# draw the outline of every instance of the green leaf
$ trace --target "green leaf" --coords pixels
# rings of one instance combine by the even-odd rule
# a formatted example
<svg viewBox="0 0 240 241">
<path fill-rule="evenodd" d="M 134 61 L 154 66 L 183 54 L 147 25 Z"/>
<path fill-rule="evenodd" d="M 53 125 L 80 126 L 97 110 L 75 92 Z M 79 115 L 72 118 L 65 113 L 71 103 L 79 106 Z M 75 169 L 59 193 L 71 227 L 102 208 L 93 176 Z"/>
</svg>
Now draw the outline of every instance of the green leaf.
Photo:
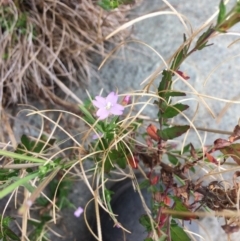
<svg viewBox="0 0 240 241">
<path fill-rule="evenodd" d="M 118 158 L 116 161 L 116 162 L 120 168 L 125 169 L 126 167 L 127 161 L 126 163 L 126 158 Z"/>
<path fill-rule="evenodd" d="M 219 8 L 219 12 L 217 22 L 217 24 L 219 24 L 225 19 L 226 15 L 226 7 L 223 0 L 221 0 L 220 3 Z"/>
<path fill-rule="evenodd" d="M 234 10 L 236 13 L 240 13 L 240 1 L 238 0 L 235 7 L 234 6 Z"/>
<path fill-rule="evenodd" d="M 176 224 L 171 224 L 170 228 L 171 236 L 171 240 L 174 241 L 191 241 L 191 240 L 184 230 L 182 229 L 184 228 L 180 227 Z"/>
<path fill-rule="evenodd" d="M 22 135 L 21 139 L 21 143 L 26 147 L 26 149 L 30 151 L 32 147 L 31 141 L 30 140 L 26 135 Z"/>
<path fill-rule="evenodd" d="M 98 5 L 104 9 L 105 10 L 111 10 L 119 7 L 119 4 L 117 0 L 103 0 L 99 2 L 98 1 Z"/>
<path fill-rule="evenodd" d="M 175 55 L 173 60 L 172 62 L 171 69 L 176 71 L 179 67 L 185 58 L 187 54 L 190 44 L 186 45 L 184 45 L 182 49 Z M 184 33 L 183 37 L 183 41 L 185 44 L 186 40 L 186 36 Z"/>
<path fill-rule="evenodd" d="M 150 185 L 151 185 L 149 180 L 147 180 L 149 179 L 145 180 L 140 183 L 139 184 L 139 188 L 142 189 L 150 187 Z"/>
<path fill-rule="evenodd" d="M 160 83 L 158 88 L 158 92 L 159 96 L 165 99 L 165 95 L 168 91 L 169 90 L 171 89 L 172 79 L 172 72 L 169 70 L 163 70 L 162 75 L 162 79 Z M 166 101 L 168 100 L 167 98 Z"/>
<path fill-rule="evenodd" d="M 169 162 L 173 164 L 173 165 L 177 165 L 179 163 L 178 159 L 174 156 L 170 154 L 168 154 L 168 158 Z"/>
<path fill-rule="evenodd" d="M 46 207 L 49 203 L 49 202 L 45 197 L 41 196 L 36 199 L 36 203 L 41 206 Z"/>
<path fill-rule="evenodd" d="M 104 172 L 107 173 L 115 167 L 112 165 L 114 165 L 114 161 L 112 160 L 111 160 L 108 156 L 104 162 Z"/>
<path fill-rule="evenodd" d="M 190 150 L 191 144 L 190 143 L 186 145 L 185 145 L 183 149 L 183 153 L 189 152 Z"/>
<path fill-rule="evenodd" d="M 30 183 L 25 183 L 21 185 L 24 187 L 31 193 L 35 190 L 35 186 L 34 188 Z"/>
<path fill-rule="evenodd" d="M 184 180 L 179 177 L 178 175 L 174 174 L 173 175 L 180 184 L 181 182 L 181 185 L 185 185 L 186 184 Z"/>
<path fill-rule="evenodd" d="M 127 168 L 126 167 L 126 163 L 127 164 L 126 158 L 123 151 L 120 150 L 120 147 L 119 150 L 114 149 L 112 150 L 111 151 L 108 156 L 109 160 L 113 163 L 117 163 L 119 166 L 120 167 L 123 169 Z"/>
<path fill-rule="evenodd" d="M 4 181 L 9 179 L 10 178 L 18 176 L 18 174 L 19 170 L 2 169 L 1 169 L 0 170 L 0 181 Z"/>
<path fill-rule="evenodd" d="M 189 108 L 189 106 L 188 105 L 184 105 L 184 104 L 179 103 L 177 104 L 176 104 L 172 106 L 168 106 L 165 110 L 162 116 L 164 118 L 172 118 L 174 117 L 185 110 Z"/>
<path fill-rule="evenodd" d="M 188 169 L 194 173 L 196 173 L 196 171 L 194 167 L 190 167 L 192 168 Z"/>
<path fill-rule="evenodd" d="M 106 201 L 106 202 L 110 203 L 112 199 L 112 197 L 114 193 L 114 192 L 106 188 L 104 189 L 104 193 Z"/>
<path fill-rule="evenodd" d="M 175 91 L 170 91 L 166 93 L 165 96 L 167 98 L 169 98 L 171 96 L 172 97 L 181 96 L 185 96 L 187 95 L 183 92 Z"/>
<path fill-rule="evenodd" d="M 11 229 L 7 228 L 6 230 L 5 228 L 5 233 L 7 236 L 13 240 L 20 241 L 20 240 L 19 236 L 14 233 Z"/>
<path fill-rule="evenodd" d="M 2 220 L 2 216 L 0 214 L 0 224 L 1 222 L 3 226 L 8 227 L 10 225 L 11 221 L 12 221 L 15 219 L 9 216 L 5 216 Z"/>
<path fill-rule="evenodd" d="M 213 26 L 210 26 L 207 31 L 206 31 L 201 35 L 197 41 L 197 42 L 195 46 L 196 49 L 199 50 L 200 50 L 208 46 L 213 45 L 211 44 L 207 45 L 208 39 L 215 30 L 211 27 Z"/>
<path fill-rule="evenodd" d="M 79 105 L 80 110 L 82 111 L 86 118 L 84 119 L 90 124 L 94 124 L 96 121 L 94 117 L 92 115 L 87 109 L 84 105 Z M 104 133 L 104 132 L 101 126 L 97 123 L 96 125 L 95 125 L 98 131 L 102 133 Z"/>
<path fill-rule="evenodd" d="M 4 197 L 13 191 L 18 187 L 24 185 L 24 184 L 38 176 L 38 173 L 36 172 L 32 174 L 30 174 L 28 175 L 11 184 L 7 187 L 4 189 L 0 191 L 0 199 Z"/>
<path fill-rule="evenodd" d="M 8 151 L 4 150 L 0 150 L 0 155 L 3 155 L 4 156 L 18 159 L 32 162 L 37 163 L 45 163 L 46 161 L 41 159 L 30 156 L 28 156 L 21 154 L 15 153 Z"/>
<path fill-rule="evenodd" d="M 161 237 L 160 237 L 158 241 L 166 241 L 167 239 L 167 235 L 163 233 Z"/>
<path fill-rule="evenodd" d="M 146 215 L 142 215 L 139 220 L 140 224 L 145 227 L 147 232 L 151 232 L 152 230 L 151 221 L 150 223 L 150 218 Z"/>
<path fill-rule="evenodd" d="M 102 0 L 98 2 L 98 5 L 104 9 L 105 10 L 111 10 L 117 8 L 121 5 L 126 4 L 124 5 L 134 3 L 134 0 Z"/>
<path fill-rule="evenodd" d="M 171 67 L 171 69 L 175 70 L 178 69 L 179 66 L 183 60 L 185 56 L 184 51 L 186 49 L 182 48 L 184 49 L 180 50 L 180 52 L 176 54 L 173 60 Z"/>
<path fill-rule="evenodd" d="M 165 141 L 172 139 L 173 139 L 180 136 L 186 132 L 190 127 L 189 125 L 186 125 L 182 126 L 175 126 L 167 128 L 163 130 L 158 130 L 157 132 L 160 137 Z"/>
<path fill-rule="evenodd" d="M 46 150 L 50 147 L 55 143 L 56 139 L 53 138 L 49 140 L 48 139 L 45 135 L 42 135 L 39 142 L 37 144 L 34 140 L 32 143 L 32 144 L 34 148 L 32 151 L 35 153 L 39 153 Z M 46 143 L 47 141 L 47 145 Z"/>
<path fill-rule="evenodd" d="M 186 220 L 197 219 L 199 218 L 195 213 L 191 212 L 188 208 L 183 202 L 181 199 L 175 196 L 172 196 L 174 197 L 170 197 L 174 200 L 175 204 L 173 210 L 176 211 L 176 214 L 173 214 L 172 217 L 174 218 Z M 186 212 L 186 215 L 181 214 L 177 214 L 177 212 Z"/>
</svg>

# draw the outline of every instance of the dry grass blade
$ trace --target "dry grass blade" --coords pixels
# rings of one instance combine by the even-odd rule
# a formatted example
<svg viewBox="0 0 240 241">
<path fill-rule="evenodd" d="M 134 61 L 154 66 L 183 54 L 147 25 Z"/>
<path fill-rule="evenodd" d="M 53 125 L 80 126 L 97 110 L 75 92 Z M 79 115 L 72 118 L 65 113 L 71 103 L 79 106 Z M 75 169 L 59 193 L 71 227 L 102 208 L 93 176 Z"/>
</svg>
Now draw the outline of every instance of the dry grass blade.
<svg viewBox="0 0 240 241">
<path fill-rule="evenodd" d="M 88 1 L 88 0 L 77 1 L 73 0 L 66 0 L 38 1 L 4 1 L 4 3 L 0 3 L 0 42 L 1 46 L 0 55 L 0 69 L 1 73 L 0 94 L 0 103 L 4 106 L 11 103 L 27 102 L 29 92 L 38 97 L 41 90 L 51 100 L 53 95 L 50 95 L 43 90 L 47 88 L 51 90 L 54 95 L 55 84 L 65 93 L 66 89 L 64 84 L 56 83 L 56 81 L 65 82 L 67 86 L 81 86 L 87 83 L 90 78 L 90 70 L 92 66 L 91 59 L 91 53 L 103 55 L 107 52 L 105 47 L 104 38 L 126 20 L 126 10 L 130 6 L 125 6 L 112 12 L 105 11 L 98 6 L 95 0 Z M 115 43 L 123 40 L 126 32 L 111 40 Z"/>
</svg>

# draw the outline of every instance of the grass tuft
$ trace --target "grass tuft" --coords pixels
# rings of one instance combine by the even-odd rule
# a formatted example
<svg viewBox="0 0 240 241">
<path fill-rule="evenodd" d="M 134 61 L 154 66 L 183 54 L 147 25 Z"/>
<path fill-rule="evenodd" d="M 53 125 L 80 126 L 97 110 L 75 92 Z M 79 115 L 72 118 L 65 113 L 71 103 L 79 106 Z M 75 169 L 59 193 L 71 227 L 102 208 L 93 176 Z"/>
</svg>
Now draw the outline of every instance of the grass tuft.
<svg viewBox="0 0 240 241">
<path fill-rule="evenodd" d="M 125 5 L 113 11 L 105 11 L 93 0 L 90 1 L 86 0 L 76 1 L 72 0 L 34 1 L 17 0 L 15 1 L 0 1 L 0 69 L 1 74 L 0 93 L 0 102 L 3 107 L 12 103 L 26 103 L 30 94 L 36 98 L 43 96 L 55 102 L 56 98 L 55 92 L 57 86 L 65 93 L 69 95 L 69 86 L 82 86 L 87 84 L 90 78 L 90 70 L 92 67 L 92 61 L 91 54 L 95 54 L 103 56 L 107 53 L 106 46 L 105 37 L 126 20 L 126 10 L 130 7 Z M 123 40 L 127 32 L 118 35 L 115 39 L 111 39 L 112 44 Z M 67 87 L 62 83 L 66 83 Z"/>
</svg>

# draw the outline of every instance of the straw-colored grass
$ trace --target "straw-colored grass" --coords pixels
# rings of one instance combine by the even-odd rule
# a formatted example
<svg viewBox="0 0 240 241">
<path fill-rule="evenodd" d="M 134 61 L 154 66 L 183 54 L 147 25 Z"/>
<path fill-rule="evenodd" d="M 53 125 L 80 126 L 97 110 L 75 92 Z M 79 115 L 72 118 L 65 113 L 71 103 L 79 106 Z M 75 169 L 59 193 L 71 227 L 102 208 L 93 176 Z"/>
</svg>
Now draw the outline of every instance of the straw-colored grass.
<svg viewBox="0 0 240 241">
<path fill-rule="evenodd" d="M 64 93 L 73 97 L 76 101 L 80 101 L 67 87 L 74 85 L 79 87 L 87 83 L 90 77 L 90 71 L 93 61 L 90 55 L 93 53 L 105 55 L 106 51 L 104 37 L 111 33 L 114 29 L 122 24 L 126 20 L 126 13 L 129 6 L 124 6 L 119 9 L 108 12 L 100 8 L 95 0 L 82 0 L 78 1 L 74 0 L 55 0 L 49 1 L 45 0 L 27 1 L 17 0 L 13 1 L 9 0 L 0 0 L 0 60 L 0 106 L 3 107 L 12 103 L 26 103 L 30 94 L 37 98 L 43 96 L 54 102 L 58 102 L 55 92 L 57 85 Z M 110 40 L 115 43 L 127 36 L 126 32 L 122 33 L 115 38 Z"/>
</svg>

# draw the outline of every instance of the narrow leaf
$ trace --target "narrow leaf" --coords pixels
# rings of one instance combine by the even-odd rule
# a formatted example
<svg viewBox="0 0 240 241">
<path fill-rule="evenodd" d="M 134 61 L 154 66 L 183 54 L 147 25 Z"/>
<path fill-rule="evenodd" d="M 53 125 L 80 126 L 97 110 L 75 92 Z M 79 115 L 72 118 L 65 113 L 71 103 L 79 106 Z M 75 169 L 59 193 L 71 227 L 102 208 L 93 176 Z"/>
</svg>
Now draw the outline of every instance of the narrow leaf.
<svg viewBox="0 0 240 241">
<path fill-rule="evenodd" d="M 140 224 L 145 227 L 148 232 L 150 232 L 152 229 L 150 218 L 146 215 L 142 215 L 139 220 Z"/>
<path fill-rule="evenodd" d="M 170 229 L 171 233 L 171 240 L 174 241 L 191 241 L 191 240 L 184 230 L 182 230 L 184 229 L 178 226 L 179 225 L 173 224 L 175 225 L 171 225 Z"/>
<path fill-rule="evenodd" d="M 3 155 L 4 156 L 18 159 L 32 162 L 37 163 L 45 163 L 46 161 L 41 159 L 30 156 L 26 156 L 22 154 L 15 153 L 8 151 L 4 150 L 0 150 L 0 155 Z"/>
<path fill-rule="evenodd" d="M 185 51 L 186 53 L 185 48 L 185 47 L 181 50 L 180 51 L 180 52 L 176 54 L 173 60 L 171 67 L 171 69 L 175 70 L 178 69 L 179 66 L 182 62 L 185 57 Z"/>
<path fill-rule="evenodd" d="M 198 50 L 204 49 L 203 48 L 211 45 L 212 44 L 208 45 L 207 46 L 208 39 L 215 30 L 210 26 L 207 31 L 206 31 L 201 35 L 197 41 L 195 48 Z"/>
<path fill-rule="evenodd" d="M 173 165 L 177 165 L 178 163 L 178 159 L 174 156 L 170 154 L 168 154 L 168 158 L 169 162 L 173 164 Z"/>
<path fill-rule="evenodd" d="M 11 184 L 7 187 L 4 189 L 0 191 L 0 199 L 4 197 L 13 191 L 18 187 L 25 184 L 26 183 L 34 178 L 38 176 L 38 173 L 34 172 L 36 173 L 30 174 L 28 175 Z"/>
<path fill-rule="evenodd" d="M 7 228 L 5 231 L 5 233 L 7 236 L 13 240 L 20 241 L 20 240 L 19 236 L 14 233 L 11 229 Z"/>
<path fill-rule="evenodd" d="M 171 95 L 171 97 L 180 96 L 185 96 L 187 95 L 183 92 L 175 91 L 170 91 L 166 93 L 165 96 L 167 98 L 169 98 Z"/>
<path fill-rule="evenodd" d="M 218 162 L 215 157 L 214 157 L 207 152 L 206 151 L 206 156 L 209 162 L 213 163 L 217 165 L 218 165 Z"/>
<path fill-rule="evenodd" d="M 87 109 L 84 105 L 79 105 L 80 110 L 83 112 L 86 117 L 86 121 L 87 120 L 89 124 L 94 124 L 96 121 L 92 115 Z M 101 133 L 105 133 L 104 132 L 101 126 L 97 123 L 95 126 L 96 126 L 97 130 L 101 132 Z"/>
<path fill-rule="evenodd" d="M 158 130 L 157 132 L 160 137 L 165 141 L 176 138 L 176 137 L 180 136 L 186 132 L 190 127 L 189 125 L 185 125 L 183 126 L 175 126 L 168 128 L 167 128 L 163 130 Z"/>
<path fill-rule="evenodd" d="M 164 98 L 165 94 L 169 91 L 166 91 L 171 89 L 172 79 L 172 72 L 168 70 L 163 70 L 162 75 L 162 79 L 160 83 L 158 88 L 158 92 L 159 96 Z M 167 102 L 167 99 L 166 100 Z"/>
<path fill-rule="evenodd" d="M 226 7 L 223 0 L 221 0 L 219 7 L 219 12 L 217 22 L 217 24 L 219 24 L 225 19 L 226 13 Z"/>
<path fill-rule="evenodd" d="M 188 105 L 184 105 L 184 104 L 179 103 L 177 104 L 176 104 L 172 106 L 168 106 L 165 110 L 162 116 L 164 118 L 172 118 L 174 117 L 183 111 L 189 108 L 189 106 Z"/>
</svg>

